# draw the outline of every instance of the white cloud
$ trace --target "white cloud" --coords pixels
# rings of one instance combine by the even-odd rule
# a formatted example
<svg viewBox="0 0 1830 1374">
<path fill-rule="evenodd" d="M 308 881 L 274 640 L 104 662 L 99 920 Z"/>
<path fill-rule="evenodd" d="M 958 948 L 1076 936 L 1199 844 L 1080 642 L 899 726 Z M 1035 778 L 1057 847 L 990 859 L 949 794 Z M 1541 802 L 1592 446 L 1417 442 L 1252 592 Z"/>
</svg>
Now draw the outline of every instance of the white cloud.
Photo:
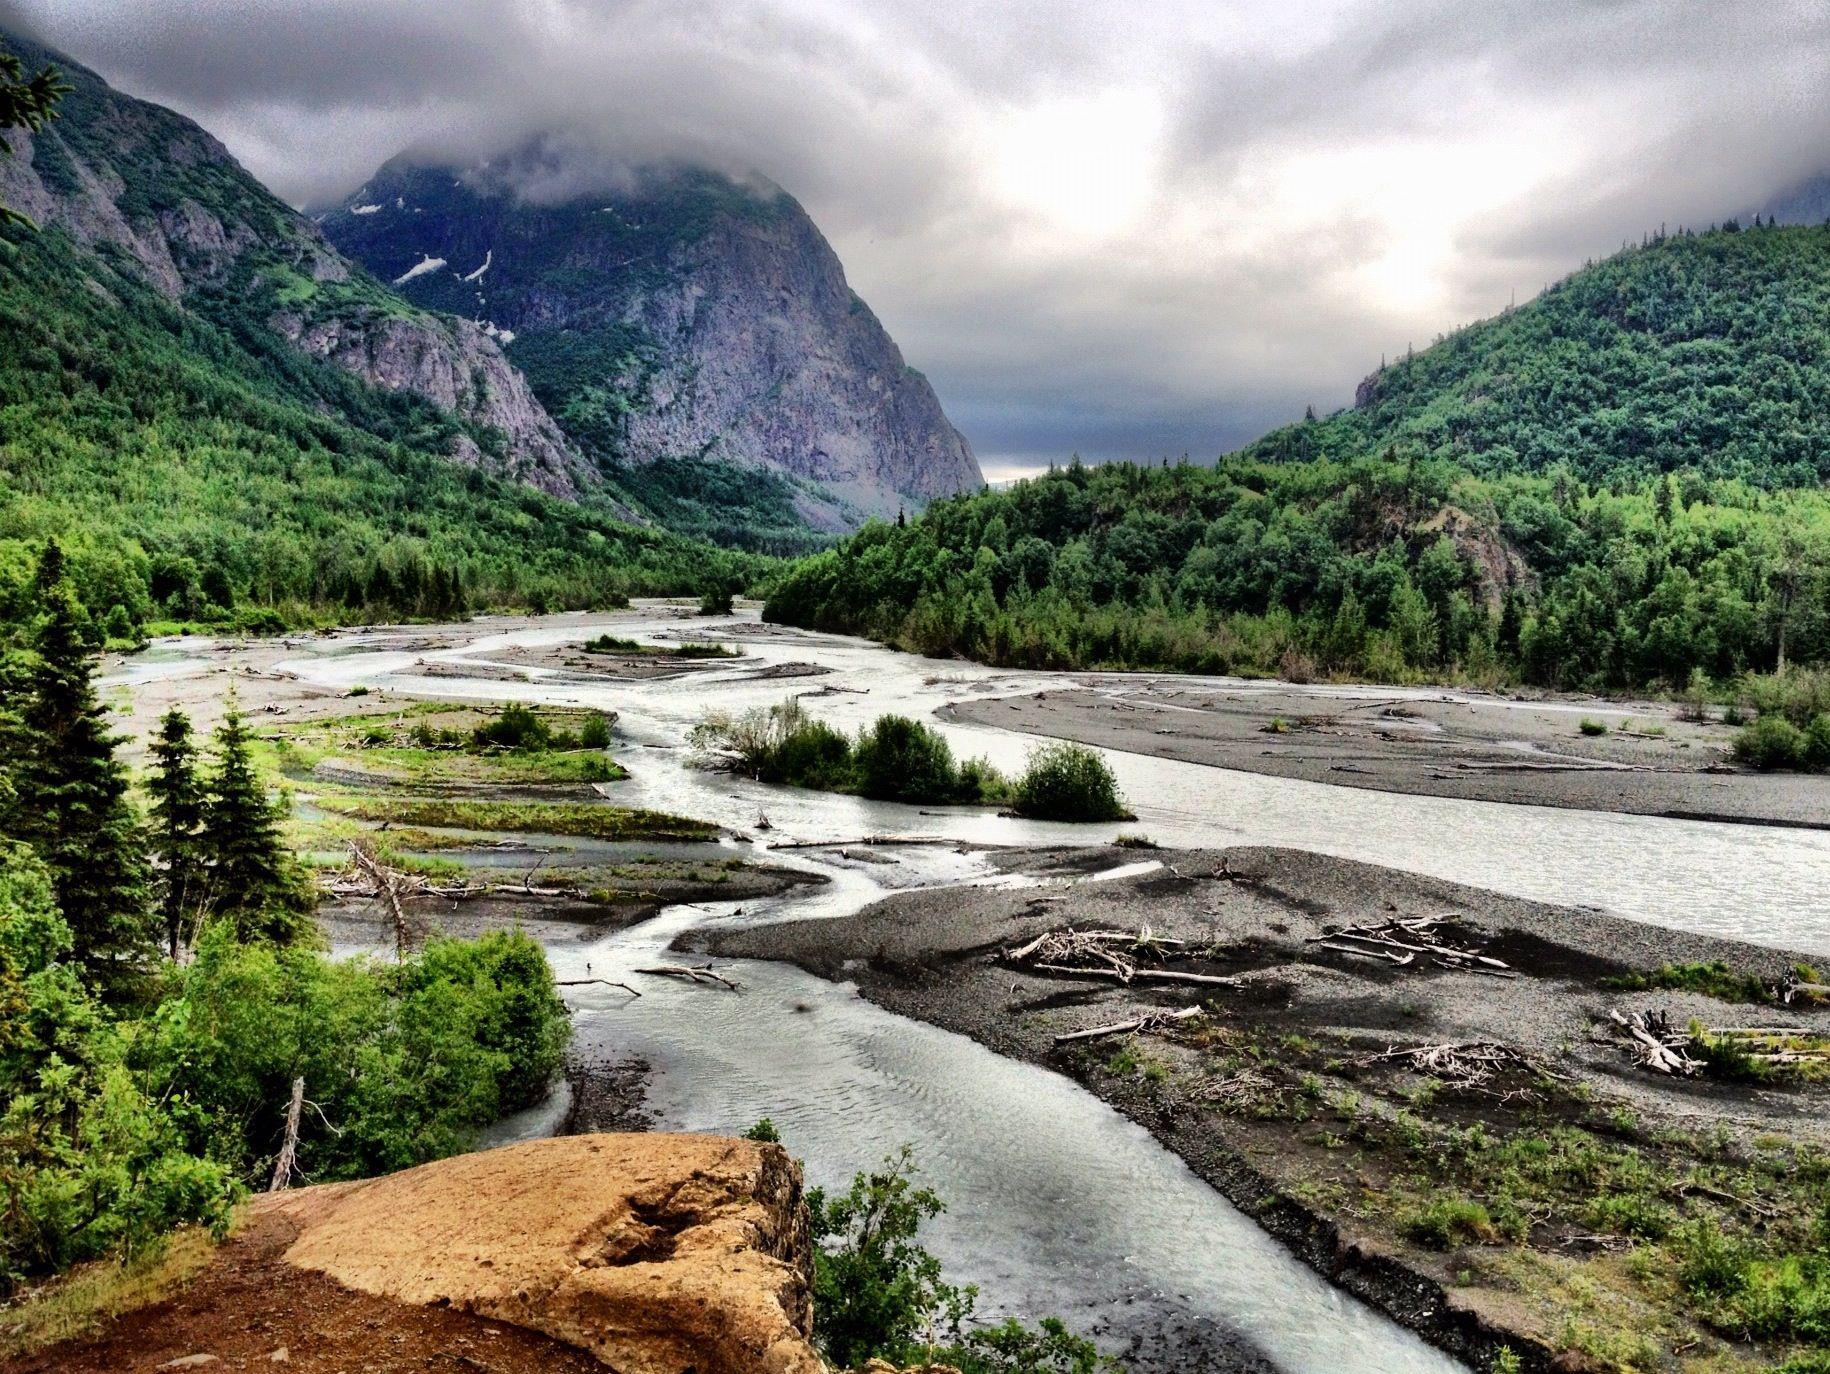
<svg viewBox="0 0 1830 1374">
<path fill-rule="evenodd" d="M 1658 223 L 1709 222 L 1830 163 L 1830 8 L 1809 0 L 1699 6 L 1686 0 L 1543 0 L 1531 5 L 1468 5 L 1459 0 L 1167 0 L 1154 4 L 992 0 L 367 0 L 13 0 L 42 35 L 132 91 L 178 106 L 217 132 L 257 175 L 297 202 L 346 192 L 409 144 L 468 160 L 555 127 L 609 158 L 684 156 L 766 175 L 796 194 L 833 241 L 851 278 L 983 453 L 1023 463 L 1079 448 L 1095 456 L 1215 451 L 1303 408 L 1340 405 L 1376 360 L 1495 310 Z"/>
</svg>

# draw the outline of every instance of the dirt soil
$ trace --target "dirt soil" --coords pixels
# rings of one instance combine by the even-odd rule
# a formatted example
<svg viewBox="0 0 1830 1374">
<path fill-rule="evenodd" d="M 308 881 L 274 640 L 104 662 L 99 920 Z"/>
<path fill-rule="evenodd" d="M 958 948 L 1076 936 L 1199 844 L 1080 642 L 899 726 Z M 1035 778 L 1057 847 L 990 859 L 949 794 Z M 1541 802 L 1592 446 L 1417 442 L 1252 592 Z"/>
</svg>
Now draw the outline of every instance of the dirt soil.
<svg viewBox="0 0 1830 1374">
<path fill-rule="evenodd" d="M 373 1374 L 603 1374 L 606 1367 L 590 1354 L 535 1332 L 443 1307 L 407 1303 L 357 1292 L 324 1275 L 291 1267 L 282 1258 L 299 1233 L 297 1220 L 281 1215 L 255 1216 L 218 1250 L 209 1266 L 175 1297 L 124 1315 L 97 1338 L 63 1344 L 0 1366 L 0 1374 L 147 1374 L 155 1370 L 194 1370 L 198 1373 Z"/>
<path fill-rule="evenodd" d="M 1641 1123 L 1645 1141 L 1726 1139 L 1754 1151 L 1781 1137 L 1821 1148 L 1830 1142 L 1830 1086 L 1821 1080 L 1757 1086 L 1662 1077 L 1639 1070 L 1605 1028 L 1609 1008 L 1666 1010 L 1676 1025 L 1790 1025 L 1830 1032 L 1830 1008 L 1731 1005 L 1691 992 L 1614 990 L 1604 980 L 1673 963 L 1715 960 L 1777 980 L 1802 956 L 1509 897 L 1299 850 L 1244 848 L 1225 851 L 1066 850 L 1001 856 L 999 863 L 1041 880 L 1039 886 L 946 888 L 897 894 L 854 916 L 712 933 L 707 950 L 722 956 L 785 959 L 824 977 L 855 982 L 863 995 L 893 1011 L 968 1035 L 998 1052 L 1063 1071 L 1153 1132 L 1195 1170 L 1325 1275 L 1481 1368 L 1503 1342 L 1542 1350 L 1563 1314 L 1540 1300 L 1545 1281 L 1485 1277 L 1480 1260 L 1413 1247 L 1352 1200 L 1362 1188 L 1409 1182 L 1380 1177 L 1391 1155 L 1342 1146 L 1301 1099 L 1318 1082 L 1372 1110 L 1382 1100 L 1445 1127 L 1480 1121 L 1498 1138 L 1625 1110 Z M 1188 941 L 1198 953 L 1173 967 L 1239 980 L 1228 988 L 1132 984 L 1010 966 L 996 953 L 1061 927 L 1137 931 Z M 1497 1096 L 1418 1095 L 1423 1076 L 1352 1066 L 1394 1047 L 1481 1041 L 1511 1045 L 1563 1077 L 1557 1105 L 1526 1111 Z M 1405 967 L 1323 948 L 1316 938 L 1347 925 L 1428 915 L 1446 917 L 1454 934 L 1522 975 L 1510 980 L 1432 966 L 1427 958 Z M 1209 1108 L 1217 1044 L 1264 1065 L 1298 1101 L 1297 1113 Z M 1054 1036 L 1203 1001 L 1209 1010 L 1201 1030 L 1058 1045 Z M 1532 1237 L 1558 1267 L 1596 1241 L 1583 1226 Z M 1121 878 L 1086 879 L 1147 858 L 1161 867 Z"/>
<path fill-rule="evenodd" d="M 1523 701 L 1477 693 L 1418 694 L 1367 687 L 1299 686 L 1281 683 L 1135 682 L 1113 676 L 1108 685 L 964 702 L 947 708 L 942 717 L 1216 767 L 1382 791 L 1721 821 L 1830 828 L 1830 775 L 1762 774 L 1735 766 L 1730 750 L 1736 731 L 1719 723 L 1693 724 L 1670 704 L 1563 698 Z M 1584 719 L 1609 727 L 1606 734 L 1584 735 Z"/>
</svg>

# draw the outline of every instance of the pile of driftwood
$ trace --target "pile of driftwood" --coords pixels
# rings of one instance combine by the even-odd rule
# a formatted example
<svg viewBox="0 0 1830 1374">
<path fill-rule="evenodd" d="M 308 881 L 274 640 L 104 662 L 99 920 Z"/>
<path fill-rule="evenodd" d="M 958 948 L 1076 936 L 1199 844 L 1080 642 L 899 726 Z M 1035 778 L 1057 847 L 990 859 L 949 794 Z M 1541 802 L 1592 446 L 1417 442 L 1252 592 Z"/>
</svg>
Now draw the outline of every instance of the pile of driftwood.
<svg viewBox="0 0 1830 1374">
<path fill-rule="evenodd" d="M 1165 968 L 1166 963 L 1187 956 L 1191 951 L 1187 942 L 1154 935 L 1147 926 L 1135 933 L 1107 930 L 1079 930 L 1069 927 L 1049 931 L 1015 948 L 1002 949 L 997 957 L 1001 962 L 1032 971 L 1105 979 L 1128 985 L 1136 983 L 1175 983 L 1230 987 L 1239 986 L 1238 978 Z"/>
<path fill-rule="evenodd" d="M 1688 1029 L 1680 1030 L 1673 1027 L 1668 1013 L 1644 1010 L 1627 1013 L 1612 1009 L 1609 1013 L 1610 1021 L 1624 1040 L 1637 1065 L 1651 1071 L 1674 1076 L 1695 1076 L 1703 1072 L 1704 1064 L 1689 1053 L 1693 1037 Z"/>
<path fill-rule="evenodd" d="M 1405 1048 L 1394 1048 L 1366 1057 L 1364 1064 L 1396 1061 L 1413 1070 L 1431 1076 L 1448 1088 L 1496 1097 L 1502 1102 L 1534 1095 L 1528 1085 L 1501 1091 L 1491 1086 L 1494 1079 L 1509 1070 L 1518 1070 L 1534 1079 L 1567 1081 L 1524 1053 L 1504 1043 L 1492 1041 L 1473 1041 L 1432 1044 Z"/>
<path fill-rule="evenodd" d="M 1311 938 L 1307 942 L 1337 952 L 1389 962 L 1400 967 L 1414 965 L 1420 955 L 1439 967 L 1503 978 L 1518 977 L 1505 962 L 1484 953 L 1480 948 L 1446 934 L 1442 928 L 1446 918 L 1440 915 L 1405 919 L 1397 918 L 1334 930 Z"/>
<path fill-rule="evenodd" d="M 1695 1076 L 1705 1073 L 1710 1065 L 1693 1051 L 1711 1049 L 1732 1050 L 1734 1057 L 1765 1068 L 1792 1071 L 1830 1070 L 1830 1038 L 1803 1027 L 1674 1027 L 1667 1013 L 1648 1011 L 1623 1013 L 1610 1010 L 1609 1020 L 1641 1068 L 1672 1075 Z"/>
</svg>

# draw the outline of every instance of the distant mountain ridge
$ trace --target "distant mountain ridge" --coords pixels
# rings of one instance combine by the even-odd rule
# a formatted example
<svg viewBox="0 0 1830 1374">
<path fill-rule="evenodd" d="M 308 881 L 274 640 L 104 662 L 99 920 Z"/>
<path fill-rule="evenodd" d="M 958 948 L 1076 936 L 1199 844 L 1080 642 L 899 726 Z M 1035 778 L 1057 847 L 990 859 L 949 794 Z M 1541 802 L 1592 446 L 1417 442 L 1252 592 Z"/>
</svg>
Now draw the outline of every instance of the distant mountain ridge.
<svg viewBox="0 0 1830 1374">
<path fill-rule="evenodd" d="M 552 186 L 568 174 L 565 156 L 538 140 L 509 157 L 476 167 L 425 165 L 399 157 L 320 220 L 330 240 L 416 304 L 469 317 L 507 349 L 573 443 L 600 462 L 634 472 L 658 462 L 719 461 L 776 472 L 800 483 L 797 498 L 805 517 L 831 528 L 978 486 L 983 481 L 969 444 L 949 423 L 928 381 L 908 366 L 877 318 L 847 284 L 837 256 L 798 203 L 779 187 L 691 167 L 642 167 L 611 178 L 610 189 L 556 198 L 522 193 L 530 185 Z"/>
</svg>

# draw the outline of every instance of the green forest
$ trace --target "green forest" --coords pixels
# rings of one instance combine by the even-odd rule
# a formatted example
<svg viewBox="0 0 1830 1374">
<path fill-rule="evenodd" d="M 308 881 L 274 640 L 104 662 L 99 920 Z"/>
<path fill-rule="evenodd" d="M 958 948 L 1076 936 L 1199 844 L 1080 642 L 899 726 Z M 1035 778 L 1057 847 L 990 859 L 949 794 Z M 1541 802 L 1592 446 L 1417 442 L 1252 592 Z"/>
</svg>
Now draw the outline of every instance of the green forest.
<svg viewBox="0 0 1830 1374">
<path fill-rule="evenodd" d="M 840 547 L 797 563 L 775 586 L 764 615 L 779 622 L 868 636 L 915 651 L 1029 668 L 1141 668 L 1196 672 L 1358 677 L 1387 681 L 1459 679 L 1603 690 L 1687 685 L 1698 671 L 1717 681 L 1777 668 L 1782 639 L 1789 664 L 1830 661 L 1830 497 L 1820 490 L 1777 491 L 1692 474 L 1593 485 L 1563 467 L 1548 475 L 1473 476 L 1442 460 L 1367 459 L 1296 464 L 1233 459 L 1214 467 L 1073 466 L 1009 488 L 938 502 L 905 527 L 874 523 Z"/>
<path fill-rule="evenodd" d="M 121 639 L 160 621 L 237 621 L 254 630 L 338 619 L 453 615 L 484 608 L 572 609 L 619 604 L 629 593 L 696 593 L 710 581 L 744 582 L 764 565 L 755 555 L 723 550 L 662 530 L 632 526 L 605 500 L 570 503 L 454 463 L 446 456 L 458 422 L 421 401 L 379 392 L 296 352 L 219 301 L 225 318 L 175 306 L 128 269 L 110 270 L 79 252 L 60 230 L 0 227 L 0 601 L 15 597 L 34 550 L 51 536 L 66 542 L 72 581 L 85 609 Z"/>
<path fill-rule="evenodd" d="M 1214 466 L 1073 465 L 1029 482 L 938 503 L 906 527 L 878 525 L 788 571 L 768 601 L 770 620 L 866 635 L 922 652 L 1024 667 L 1095 667 L 1524 684 L 1605 691 L 1669 688 L 1830 661 L 1830 228 L 1730 227 L 1658 238 L 1580 271 L 1533 301 L 1383 367 L 1363 384 L 1356 408 L 1278 430 Z"/>
<path fill-rule="evenodd" d="M 281 812 L 253 765 L 249 732 L 232 711 L 210 741 L 199 741 L 181 712 L 167 714 L 155 739 L 143 797 L 136 796 L 93 684 L 84 621 L 53 543 L 34 570 L 25 615 L 0 637 L 0 1165 L 0 1291 L 100 1254 L 133 1254 L 184 1222 L 222 1230 L 238 1197 L 273 1182 L 295 1083 L 316 1116 L 336 1127 L 303 1136 L 292 1167 L 315 1181 L 393 1170 L 468 1147 L 477 1128 L 542 1095 L 560 1064 L 570 1027 L 540 946 L 518 930 L 467 941 L 437 939 L 393 963 L 329 958 L 318 949 L 309 881 L 280 836 Z"/>
<path fill-rule="evenodd" d="M 1830 228 L 1765 225 L 1745 230 L 1732 223 L 1716 231 L 1659 236 L 1576 272 L 1528 303 L 1439 339 L 1432 347 L 1384 365 L 1363 383 L 1354 409 L 1280 429 L 1246 448 L 1248 457 L 1347 460 L 1382 452 L 1447 459 L 1480 473 L 1537 472 L 1562 464 L 1590 482 L 1668 472 L 1732 478 L 1767 488 L 1816 485 L 1830 475 Z"/>
</svg>

